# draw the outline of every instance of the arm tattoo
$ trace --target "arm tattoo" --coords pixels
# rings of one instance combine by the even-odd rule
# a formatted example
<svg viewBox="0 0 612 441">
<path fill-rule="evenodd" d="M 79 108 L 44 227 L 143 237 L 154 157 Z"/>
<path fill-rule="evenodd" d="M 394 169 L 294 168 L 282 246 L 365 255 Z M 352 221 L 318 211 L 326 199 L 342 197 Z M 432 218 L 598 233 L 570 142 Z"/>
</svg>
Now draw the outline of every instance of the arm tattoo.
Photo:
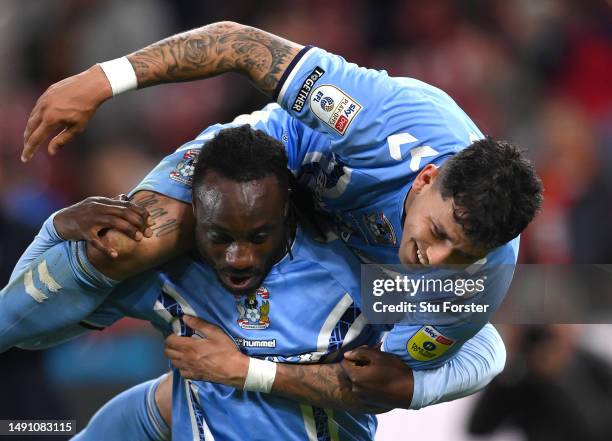
<svg viewBox="0 0 612 441">
<path fill-rule="evenodd" d="M 247 75 L 263 93 L 271 96 L 283 73 L 292 59 L 300 50 L 301 46 L 258 29 L 229 22 L 221 22 L 176 35 L 155 43 L 128 56 L 136 72 L 139 88 L 161 83 L 187 81 L 205 78 L 229 71 L 235 71 Z"/>
<path fill-rule="evenodd" d="M 294 364 L 278 365 L 277 376 L 271 393 L 283 396 L 301 402 L 305 402 L 315 406 L 359 412 L 380 412 L 381 409 L 361 402 L 357 396 L 352 393 L 352 384 L 342 369 L 339 363 L 331 364 L 314 364 L 310 365 Z"/>
<path fill-rule="evenodd" d="M 149 194 L 143 197 L 135 199 L 134 203 L 147 209 L 151 218 L 154 220 L 160 219 L 168 214 L 168 212 L 163 206 L 159 206 L 160 202 L 158 198 L 155 194 Z M 160 237 L 171 233 L 179 229 L 180 225 L 176 218 L 163 219 L 163 223 L 159 225 L 155 225 L 152 229 L 156 237 Z"/>
<path fill-rule="evenodd" d="M 170 219 L 160 225 L 157 225 L 154 227 L 152 229 L 156 237 L 160 237 L 171 233 L 179 229 L 179 225 L 176 219 Z"/>
</svg>

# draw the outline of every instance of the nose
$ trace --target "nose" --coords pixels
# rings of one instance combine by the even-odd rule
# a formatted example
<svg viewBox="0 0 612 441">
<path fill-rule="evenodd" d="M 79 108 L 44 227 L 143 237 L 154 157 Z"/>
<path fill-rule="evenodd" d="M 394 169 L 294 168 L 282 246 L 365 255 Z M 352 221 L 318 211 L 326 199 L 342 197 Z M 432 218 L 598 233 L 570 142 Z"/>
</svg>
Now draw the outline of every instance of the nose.
<svg viewBox="0 0 612 441">
<path fill-rule="evenodd" d="M 426 253 L 429 264 L 434 265 L 445 263 L 450 257 L 453 251 L 453 247 L 452 244 L 444 242 L 430 245 L 427 249 Z"/>
<path fill-rule="evenodd" d="M 255 258 L 252 246 L 246 243 L 242 243 L 234 242 L 226 249 L 225 258 L 226 265 L 231 268 L 238 271 L 246 271 L 252 268 L 255 262 Z"/>
</svg>

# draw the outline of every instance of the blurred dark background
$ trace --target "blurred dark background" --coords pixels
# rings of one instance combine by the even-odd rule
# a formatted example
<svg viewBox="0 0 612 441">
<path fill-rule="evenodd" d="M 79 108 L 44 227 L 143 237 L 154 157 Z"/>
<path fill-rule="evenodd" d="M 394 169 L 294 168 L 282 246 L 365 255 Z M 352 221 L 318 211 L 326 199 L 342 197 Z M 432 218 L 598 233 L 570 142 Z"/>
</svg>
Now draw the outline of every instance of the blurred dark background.
<svg viewBox="0 0 612 441">
<path fill-rule="evenodd" d="M 121 96 L 103 105 L 85 133 L 53 159 L 44 152 L 26 166 L 19 161 L 25 122 L 38 96 L 51 84 L 99 62 L 116 58 L 171 34 L 220 20 L 232 20 L 260 27 L 299 43 L 317 45 L 359 64 L 388 71 L 391 75 L 416 77 L 448 91 L 486 133 L 518 143 L 529 151 L 546 186 L 545 205 L 541 214 L 522 237 L 520 260 L 525 263 L 612 263 L 612 2 L 608 0 L 524 0 L 304 1 L 236 1 L 210 2 L 179 0 L 1 0 L 0 7 L 0 280 L 4 285 L 16 260 L 50 213 L 90 195 L 112 196 L 131 189 L 159 160 L 211 124 L 229 121 L 239 114 L 256 110 L 268 101 L 244 79 L 229 75 L 196 83 L 163 86 Z M 45 352 L 31 353 L 16 350 L 0 355 L 0 418 L 76 418 L 80 429 L 99 405 L 121 389 L 159 374 L 166 368 L 160 340 L 147 325 L 126 319 L 112 328 Z M 571 366 L 584 364 L 577 347 L 590 349 L 604 364 L 612 351 L 607 339 L 611 336 L 610 325 L 562 327 L 562 332 L 514 327 L 505 330 L 510 355 L 509 370 L 516 381 L 514 359 L 524 380 L 540 364 L 525 361 L 533 345 L 515 335 L 544 334 L 544 349 L 560 344 L 573 348 L 547 378 L 553 383 L 571 374 Z M 585 388 L 592 402 L 600 392 L 605 398 L 600 406 L 612 413 L 605 377 Z M 509 420 L 518 431 L 518 439 L 546 439 L 540 434 L 532 435 L 519 417 Z M 466 439 L 467 416 L 452 439 Z M 490 436 L 477 419 L 471 430 Z M 379 439 L 400 439 L 386 434 L 384 418 Z M 569 432 L 553 439 L 573 439 Z M 611 296 L 606 288 L 600 295 Z"/>
</svg>

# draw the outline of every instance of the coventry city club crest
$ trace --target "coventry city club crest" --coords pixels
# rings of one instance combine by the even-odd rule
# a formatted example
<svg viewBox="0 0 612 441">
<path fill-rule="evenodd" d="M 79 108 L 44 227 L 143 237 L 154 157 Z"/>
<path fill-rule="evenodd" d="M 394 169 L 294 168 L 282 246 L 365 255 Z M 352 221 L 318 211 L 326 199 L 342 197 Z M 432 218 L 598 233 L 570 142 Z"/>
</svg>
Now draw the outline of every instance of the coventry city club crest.
<svg viewBox="0 0 612 441">
<path fill-rule="evenodd" d="M 266 329 L 270 323 L 269 319 L 270 301 L 269 303 L 270 294 L 268 290 L 262 286 L 255 291 L 245 295 L 235 295 L 236 305 L 239 315 L 237 322 L 240 327 L 244 329 Z"/>
<path fill-rule="evenodd" d="M 369 231 L 375 243 L 383 245 L 396 245 L 397 241 L 395 232 L 391 223 L 382 212 L 380 213 L 367 213 L 363 215 L 363 220 Z"/>
<path fill-rule="evenodd" d="M 199 149 L 192 149 L 186 151 L 181 159 L 174 169 L 170 172 L 170 178 L 186 185 L 191 186 L 192 182 L 195 165 L 200 151 Z"/>
</svg>

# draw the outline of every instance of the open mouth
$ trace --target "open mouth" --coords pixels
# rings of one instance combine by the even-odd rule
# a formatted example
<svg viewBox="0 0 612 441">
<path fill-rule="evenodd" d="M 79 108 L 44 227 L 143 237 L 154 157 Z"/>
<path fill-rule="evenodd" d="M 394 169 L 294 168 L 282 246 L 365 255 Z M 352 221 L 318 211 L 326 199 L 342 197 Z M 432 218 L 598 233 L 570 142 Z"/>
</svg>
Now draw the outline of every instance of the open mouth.
<svg viewBox="0 0 612 441">
<path fill-rule="evenodd" d="M 412 252 L 412 263 L 415 264 L 428 265 L 428 261 L 425 252 L 421 251 L 421 250 L 415 240 L 414 245 Z"/>
<path fill-rule="evenodd" d="M 244 275 L 239 275 L 221 274 L 220 277 L 224 284 L 229 288 L 233 290 L 244 290 L 256 287 L 254 286 L 257 282 L 257 276 L 252 274 Z"/>
<path fill-rule="evenodd" d="M 428 263 L 427 258 L 426 258 L 424 253 L 417 247 L 417 251 L 416 252 L 418 260 L 419 263 L 423 265 L 428 265 Z"/>
</svg>

